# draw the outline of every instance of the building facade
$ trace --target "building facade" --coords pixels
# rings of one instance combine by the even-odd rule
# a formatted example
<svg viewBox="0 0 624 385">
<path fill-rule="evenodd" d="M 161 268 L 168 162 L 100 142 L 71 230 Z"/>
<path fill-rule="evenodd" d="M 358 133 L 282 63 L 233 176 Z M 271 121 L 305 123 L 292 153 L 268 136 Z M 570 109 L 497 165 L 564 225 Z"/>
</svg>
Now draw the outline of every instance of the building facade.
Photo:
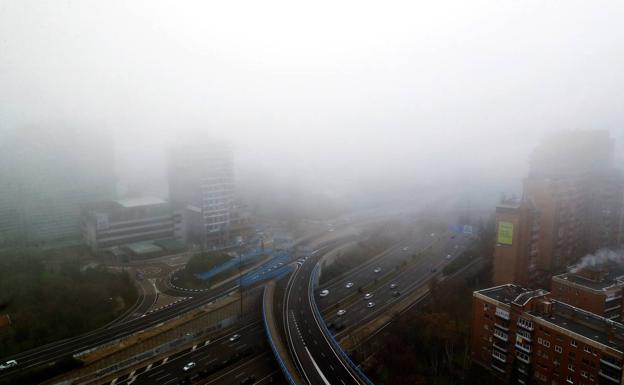
<svg viewBox="0 0 624 385">
<path fill-rule="evenodd" d="M 548 288 L 552 274 L 561 273 L 585 255 L 601 248 L 615 248 L 620 245 L 622 229 L 622 210 L 624 199 L 624 178 L 619 170 L 613 169 L 613 142 L 605 131 L 580 131 L 560 134 L 546 141 L 535 150 L 532 156 L 529 176 L 524 180 L 522 197 L 510 209 L 504 201 L 497 208 L 497 243 L 495 248 L 493 280 L 496 285 L 512 282 L 526 286 Z M 513 234 L 513 239 L 505 242 L 507 233 Z"/>
<path fill-rule="evenodd" d="M 612 263 L 600 266 L 589 266 L 579 270 L 558 275 L 552 277 L 551 290 L 552 298 L 612 320 L 622 322 L 622 315 L 624 279 L 624 269 L 620 266 Z"/>
<path fill-rule="evenodd" d="M 158 240 L 183 240 L 183 228 L 182 213 L 174 211 L 167 202 L 157 198 L 147 197 L 140 198 L 130 198 L 91 205 L 83 209 L 83 234 L 85 243 L 94 251 L 99 251 L 116 248 L 134 243 Z"/>
<path fill-rule="evenodd" d="M 79 242 L 81 238 L 81 210 L 84 205 L 93 202 L 114 199 L 115 195 L 114 163 L 110 136 L 87 130 L 63 128 L 55 129 L 43 129 L 27 128 L 5 135 L 0 142 L 0 243 L 10 244 L 17 243 L 48 243 Z"/>
<path fill-rule="evenodd" d="M 551 298 L 549 292 L 542 290 L 529 290 L 516 285 L 508 284 L 473 292 L 471 351 L 473 362 L 492 372 L 502 383 L 522 384 L 577 385 L 602 384 L 616 385 L 623 383 L 622 368 L 624 360 L 624 325 L 615 322 Z"/>
<path fill-rule="evenodd" d="M 222 247 L 229 244 L 232 240 L 232 213 L 234 201 L 234 170 L 232 149 L 227 143 L 198 140 L 191 143 L 180 143 L 171 152 L 169 162 L 169 198 L 175 208 L 183 210 L 187 225 L 188 238 L 190 242 L 199 244 L 203 247 L 210 248 Z"/>
</svg>

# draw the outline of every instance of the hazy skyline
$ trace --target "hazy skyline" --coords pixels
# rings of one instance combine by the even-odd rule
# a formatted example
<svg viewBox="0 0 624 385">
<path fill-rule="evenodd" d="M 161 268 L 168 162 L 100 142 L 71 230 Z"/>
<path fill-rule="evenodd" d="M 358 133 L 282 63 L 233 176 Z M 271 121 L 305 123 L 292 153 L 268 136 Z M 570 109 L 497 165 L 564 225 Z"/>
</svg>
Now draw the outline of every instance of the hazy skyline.
<svg viewBox="0 0 624 385">
<path fill-rule="evenodd" d="M 0 132 L 26 126 L 67 124 L 111 130 L 117 144 L 118 168 L 143 174 L 158 171 L 164 149 L 181 132 L 201 129 L 234 142 L 240 176 L 260 174 L 298 179 L 305 185 L 327 181 L 339 191 L 377 183 L 389 186 L 446 185 L 452 180 L 491 183 L 490 189 L 515 187 L 528 168 L 528 153 L 546 133 L 563 129 L 607 129 L 624 149 L 623 64 L 624 11 L 617 1 L 521 2 L 501 1 L 413 3 L 407 2 L 319 2 L 299 4 L 284 1 L 219 3 L 152 1 L 0 1 Z"/>
</svg>

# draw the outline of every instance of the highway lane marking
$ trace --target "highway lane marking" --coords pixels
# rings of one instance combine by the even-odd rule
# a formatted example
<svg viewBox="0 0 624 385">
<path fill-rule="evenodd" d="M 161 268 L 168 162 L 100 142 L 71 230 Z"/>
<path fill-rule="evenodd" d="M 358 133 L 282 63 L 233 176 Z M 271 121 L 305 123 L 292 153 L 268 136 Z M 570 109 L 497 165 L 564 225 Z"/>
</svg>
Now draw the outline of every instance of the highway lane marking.
<svg viewBox="0 0 624 385">
<path fill-rule="evenodd" d="M 319 367 L 316 362 L 313 358 L 308 348 L 306 346 L 305 349 L 313 365 L 319 374 L 325 385 L 331 385 L 330 383 L 324 375 L 320 368 Z"/>
<path fill-rule="evenodd" d="M 162 384 L 165 385 L 174 381 L 177 381 L 177 378 L 172 378 L 174 379 L 169 380 Z"/>
<path fill-rule="evenodd" d="M 248 361 L 244 362 L 241 364 L 232 369 L 209 381 L 204 383 L 205 384 L 219 383 L 220 380 L 224 377 L 232 375 L 235 371 L 239 370 L 244 367 L 249 365 L 253 362 L 258 360 L 261 358 L 267 359 L 267 353 L 262 353 L 264 354 L 259 355 Z"/>
<path fill-rule="evenodd" d="M 253 383 L 255 384 L 252 385 L 256 385 L 261 383 L 268 378 L 278 374 L 280 372 L 277 370 L 270 373 L 264 377 Z"/>
<path fill-rule="evenodd" d="M 334 371 L 335 370 L 333 366 L 331 364 L 329 365 L 332 371 Z"/>
<path fill-rule="evenodd" d="M 166 374 L 162 376 L 155 379 L 156 381 L 160 381 L 165 378 L 169 377 L 171 375 L 168 373 L 164 373 Z"/>
</svg>

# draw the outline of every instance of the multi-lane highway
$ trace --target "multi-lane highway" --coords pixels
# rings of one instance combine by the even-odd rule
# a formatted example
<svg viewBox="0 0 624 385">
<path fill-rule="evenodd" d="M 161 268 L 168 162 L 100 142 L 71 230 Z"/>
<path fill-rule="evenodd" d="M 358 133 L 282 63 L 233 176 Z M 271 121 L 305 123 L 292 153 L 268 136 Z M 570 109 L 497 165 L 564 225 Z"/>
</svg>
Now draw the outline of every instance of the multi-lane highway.
<svg viewBox="0 0 624 385">
<path fill-rule="evenodd" d="M 431 250 L 411 261 L 411 254 L 424 245 L 421 241 L 412 242 L 404 246 L 395 248 L 378 260 L 372 261 L 356 271 L 330 284 L 317 288 L 315 292 L 317 303 L 325 315 L 325 319 L 334 329 L 337 333 L 346 328 L 359 324 L 366 318 L 372 317 L 378 312 L 426 282 L 440 271 L 447 263 L 463 252 L 470 241 L 468 236 L 445 234 L 437 238 Z M 320 290 L 328 290 L 330 294 L 320 297 Z M 359 293 L 357 287 L 369 288 Z M 377 267 L 383 268 L 379 273 L 374 272 Z M 349 282 L 353 284 L 350 288 L 346 286 Z M 402 261 L 406 261 L 406 265 L 402 267 Z M 374 284 L 376 278 L 379 284 Z M 368 303 L 375 303 L 371 307 Z M 395 268 L 401 266 L 400 270 Z M 368 298 L 364 297 L 369 294 Z"/>
<path fill-rule="evenodd" d="M 188 349 L 151 363 L 135 371 L 130 375 L 126 375 L 116 379 L 114 384 L 122 384 L 149 385 L 153 384 L 172 385 L 187 382 L 192 379 L 194 384 L 232 383 L 239 384 L 246 379 L 255 379 L 250 383 L 255 383 L 263 379 L 274 382 L 283 381 L 283 377 L 271 355 L 267 353 L 267 346 L 262 325 L 256 323 L 235 330 L 214 340 L 204 341 Z M 194 363 L 194 367 L 187 370 L 183 368 L 190 363 Z M 237 338 L 231 338 L 235 335 L 241 336 Z"/>
<path fill-rule="evenodd" d="M 285 333 L 291 353 L 303 377 L 308 384 L 320 384 L 324 385 L 337 384 L 345 385 L 350 384 L 360 384 L 365 383 L 354 370 L 352 370 L 324 333 L 321 325 L 315 316 L 311 295 L 312 289 L 312 274 L 319 259 L 320 253 L 304 261 L 300 267 L 292 276 L 286 288 L 284 311 L 284 321 Z"/>
</svg>

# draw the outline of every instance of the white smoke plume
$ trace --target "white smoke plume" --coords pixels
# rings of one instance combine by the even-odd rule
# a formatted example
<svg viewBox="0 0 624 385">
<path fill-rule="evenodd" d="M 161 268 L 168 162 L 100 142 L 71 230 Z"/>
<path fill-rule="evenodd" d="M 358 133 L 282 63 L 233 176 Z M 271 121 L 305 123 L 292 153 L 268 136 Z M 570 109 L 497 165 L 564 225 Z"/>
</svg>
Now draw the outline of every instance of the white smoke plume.
<svg viewBox="0 0 624 385">
<path fill-rule="evenodd" d="M 592 254 L 589 254 L 581 258 L 579 262 L 569 268 L 569 272 L 576 273 L 584 268 L 603 265 L 610 262 L 621 264 L 624 264 L 624 250 L 618 250 L 616 251 L 604 248 L 599 250 Z"/>
</svg>

